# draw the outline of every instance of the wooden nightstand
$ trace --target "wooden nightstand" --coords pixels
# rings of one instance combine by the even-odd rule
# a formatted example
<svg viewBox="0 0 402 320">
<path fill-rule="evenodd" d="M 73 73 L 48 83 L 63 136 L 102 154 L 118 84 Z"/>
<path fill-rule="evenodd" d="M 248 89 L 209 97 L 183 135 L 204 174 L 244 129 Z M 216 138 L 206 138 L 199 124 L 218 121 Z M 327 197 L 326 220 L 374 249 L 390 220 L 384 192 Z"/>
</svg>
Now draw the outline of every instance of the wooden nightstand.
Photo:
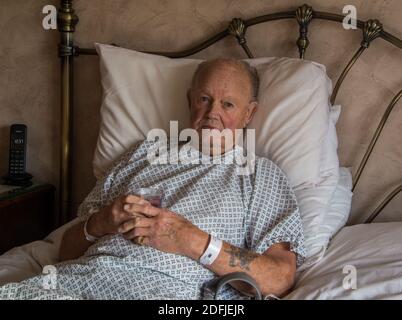
<svg viewBox="0 0 402 320">
<path fill-rule="evenodd" d="M 0 193 L 0 254 L 16 246 L 42 239 L 50 233 L 54 227 L 54 199 L 55 187 L 49 184 L 35 183 L 28 187 L 16 189 Z"/>
</svg>

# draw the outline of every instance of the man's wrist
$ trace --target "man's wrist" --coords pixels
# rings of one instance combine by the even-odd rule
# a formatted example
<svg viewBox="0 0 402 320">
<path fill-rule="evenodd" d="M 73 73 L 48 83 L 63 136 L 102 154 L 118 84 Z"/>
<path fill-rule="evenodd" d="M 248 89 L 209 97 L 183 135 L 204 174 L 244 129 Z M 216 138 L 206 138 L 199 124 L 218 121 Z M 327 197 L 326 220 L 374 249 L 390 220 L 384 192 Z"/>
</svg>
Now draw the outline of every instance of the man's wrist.
<svg viewBox="0 0 402 320">
<path fill-rule="evenodd" d="M 87 232 L 92 236 L 99 238 L 105 235 L 105 233 L 101 230 L 100 225 L 100 224 L 98 221 L 100 211 L 94 213 L 88 218 L 87 225 Z"/>
<path fill-rule="evenodd" d="M 188 244 L 190 245 L 186 245 L 185 250 L 185 256 L 198 261 L 199 259 L 205 251 L 208 246 L 209 240 L 209 234 L 199 229 L 197 227 L 195 231 L 190 233 L 190 238 Z"/>
</svg>

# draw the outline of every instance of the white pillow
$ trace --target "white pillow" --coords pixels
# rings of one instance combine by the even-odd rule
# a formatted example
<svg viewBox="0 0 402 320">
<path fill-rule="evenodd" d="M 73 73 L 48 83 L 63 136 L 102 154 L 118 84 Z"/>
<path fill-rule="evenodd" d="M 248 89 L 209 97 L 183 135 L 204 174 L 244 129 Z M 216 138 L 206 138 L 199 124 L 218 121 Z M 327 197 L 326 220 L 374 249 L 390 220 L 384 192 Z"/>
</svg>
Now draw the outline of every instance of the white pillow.
<svg viewBox="0 0 402 320">
<path fill-rule="evenodd" d="M 320 183 L 315 186 L 294 191 L 299 205 L 305 234 L 306 246 L 308 254 L 308 259 L 301 268 L 302 269 L 312 265 L 320 260 L 325 252 L 330 238 L 344 226 L 349 215 L 352 196 L 351 191 L 351 173 L 344 168 L 339 169 L 339 161 L 337 153 L 338 139 L 337 140 L 336 126 L 341 110 L 341 105 L 331 106 L 330 111 L 328 131 L 324 141 L 321 156 L 321 164 L 320 171 L 322 179 Z M 341 203 L 345 204 L 343 207 L 339 205 Z"/>
<path fill-rule="evenodd" d="M 93 161 L 94 176 L 99 179 L 113 163 L 128 149 L 141 140 L 145 139 L 149 131 L 154 128 L 160 128 L 169 132 L 169 120 L 175 120 L 179 121 L 179 130 L 188 127 L 190 115 L 187 100 L 186 93 L 195 70 L 201 61 L 188 59 L 172 59 L 160 56 L 139 53 L 135 51 L 108 45 L 95 44 L 96 48 L 100 57 L 100 66 L 103 95 L 103 102 L 101 108 L 101 119 L 99 135 Z"/>
<path fill-rule="evenodd" d="M 339 118 L 341 111 L 341 105 L 330 106 L 330 119 L 329 123 L 328 132 L 324 140 L 321 156 L 321 162 L 320 171 L 321 179 L 332 175 L 338 176 L 339 172 L 339 160 L 337 152 L 338 144 L 337 134 L 336 129 L 336 124 Z"/>
<path fill-rule="evenodd" d="M 329 126 L 329 100 L 332 90 L 332 83 L 326 74 L 324 66 L 314 62 L 304 60 L 288 58 L 276 58 L 268 62 L 260 63 L 259 59 L 248 61 L 257 68 L 260 78 L 260 91 L 259 100 L 260 106 L 248 128 L 256 128 L 256 154 L 269 158 L 278 165 L 287 175 L 294 190 L 296 190 L 317 185 L 321 180 L 321 160 L 324 142 Z"/>
<path fill-rule="evenodd" d="M 169 129 L 169 120 L 179 120 L 179 130 L 189 125 L 189 110 L 186 96 L 194 71 L 202 60 L 182 59 L 172 59 L 107 45 L 95 44 L 100 57 L 101 74 L 104 97 L 101 109 L 101 120 L 99 137 L 93 161 L 94 173 L 98 179 L 124 151 L 140 140 L 144 139 L 149 130 L 156 128 Z M 248 61 L 258 69 L 261 82 L 259 99 L 261 105 L 249 127 L 256 129 L 256 154 L 270 159 L 285 171 L 293 188 L 297 189 L 315 185 L 321 180 L 320 167 L 323 140 L 327 133 L 329 112 L 328 102 L 331 91 L 331 82 L 325 72 L 325 67 L 313 62 L 288 58 L 261 58 Z"/>
<path fill-rule="evenodd" d="M 330 233 L 330 236 L 328 240 L 331 240 L 346 224 L 348 220 L 351 209 L 351 205 L 352 199 L 353 194 L 351 190 L 352 188 L 352 179 L 351 168 L 341 167 L 339 171 L 339 180 L 330 202 L 330 210 L 326 213 L 324 217 L 324 221 L 322 229 L 324 233 Z"/>
<path fill-rule="evenodd" d="M 298 270 L 303 270 L 311 266 L 321 260 L 331 239 L 346 223 L 350 213 L 352 198 L 352 176 L 349 168 L 341 167 L 335 188 L 332 186 L 337 176 L 331 175 L 326 178 L 317 186 L 295 191 L 302 218 L 303 227 L 305 232 L 305 243 L 308 254 L 308 257 L 303 265 Z"/>
</svg>

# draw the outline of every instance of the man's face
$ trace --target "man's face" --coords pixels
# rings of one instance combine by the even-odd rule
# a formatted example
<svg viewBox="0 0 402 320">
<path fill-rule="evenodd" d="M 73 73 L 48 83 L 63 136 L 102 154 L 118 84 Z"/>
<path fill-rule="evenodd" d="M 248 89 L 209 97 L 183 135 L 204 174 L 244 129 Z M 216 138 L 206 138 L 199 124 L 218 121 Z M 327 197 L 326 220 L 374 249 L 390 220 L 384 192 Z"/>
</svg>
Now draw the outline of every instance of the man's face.
<svg viewBox="0 0 402 320">
<path fill-rule="evenodd" d="M 200 137 L 202 137 L 202 129 L 216 129 L 220 131 L 224 129 L 229 129 L 235 138 L 235 130 L 245 128 L 251 119 L 257 106 L 257 102 L 251 102 L 252 91 L 251 84 L 246 71 L 236 66 L 228 64 L 220 64 L 208 67 L 199 74 L 189 95 L 191 114 L 191 128 L 196 129 Z M 225 140 L 223 136 L 221 139 L 221 153 L 233 147 L 234 141 L 229 141 L 230 145 L 225 145 Z"/>
</svg>

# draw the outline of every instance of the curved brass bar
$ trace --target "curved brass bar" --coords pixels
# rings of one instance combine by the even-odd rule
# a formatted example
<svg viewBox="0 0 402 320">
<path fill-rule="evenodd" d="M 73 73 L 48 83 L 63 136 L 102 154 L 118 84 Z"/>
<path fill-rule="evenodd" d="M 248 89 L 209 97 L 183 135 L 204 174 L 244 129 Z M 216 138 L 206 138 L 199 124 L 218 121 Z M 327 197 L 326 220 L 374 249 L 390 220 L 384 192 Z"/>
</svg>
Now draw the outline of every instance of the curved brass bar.
<svg viewBox="0 0 402 320">
<path fill-rule="evenodd" d="M 358 182 L 366 164 L 378 139 L 384 127 L 389 116 L 394 107 L 401 97 L 402 95 L 402 91 L 401 89 L 394 97 L 388 106 L 377 128 L 371 141 L 361 162 L 355 176 L 352 189 L 353 192 Z"/>
<path fill-rule="evenodd" d="M 225 30 L 197 45 L 186 50 L 175 52 L 146 51 L 141 52 L 153 54 L 160 55 L 172 58 L 183 58 L 197 53 L 210 46 L 225 37 L 229 35 L 229 30 Z M 248 20 L 243 21 L 246 27 L 247 27 L 264 22 L 283 19 L 294 18 L 295 16 L 295 12 L 285 12 L 270 14 L 253 18 Z M 96 49 L 92 48 L 84 48 L 76 47 L 76 51 L 75 51 L 77 55 L 97 55 Z"/>
<path fill-rule="evenodd" d="M 352 58 L 346 67 L 343 71 L 340 77 L 337 82 L 333 92 L 331 96 L 331 104 L 334 104 L 337 94 L 341 85 L 347 74 L 350 70 L 354 64 L 366 48 L 368 48 L 371 42 L 378 37 L 379 37 L 381 32 L 383 28 L 381 23 L 377 20 L 371 20 L 371 19 L 363 23 L 363 39 L 361 43 L 361 46 L 354 56 Z"/>
<path fill-rule="evenodd" d="M 402 40 L 383 30 L 380 34 L 380 37 L 397 47 L 401 49 L 402 49 Z"/>
<path fill-rule="evenodd" d="M 297 16 L 295 11 L 288 11 L 286 12 L 282 12 L 269 14 L 252 18 L 245 20 L 245 25 L 248 27 L 258 24 L 270 21 L 286 19 L 293 19 Z"/>
<path fill-rule="evenodd" d="M 330 20 L 338 22 L 342 22 L 344 18 L 344 16 L 337 14 L 330 13 L 324 12 L 314 11 L 314 18 L 326 20 Z M 379 33 L 379 37 L 380 37 L 386 41 L 399 48 L 402 49 L 402 40 L 383 30 Z M 358 20 L 357 21 L 357 27 L 361 29 L 365 28 L 364 27 L 364 21 Z"/>
<path fill-rule="evenodd" d="M 371 223 L 394 197 L 399 193 L 402 191 L 402 185 L 400 185 L 390 193 L 383 201 L 374 211 L 366 220 L 364 223 Z"/>
<path fill-rule="evenodd" d="M 252 59 L 253 57 L 254 59 L 254 56 L 251 51 L 247 45 L 248 44 L 243 44 L 241 45 L 246 54 L 247 54 L 248 58 Z"/>
<path fill-rule="evenodd" d="M 367 47 L 361 46 L 360 47 L 349 62 L 345 68 L 342 72 L 335 86 L 330 100 L 332 105 L 333 104 L 334 104 L 337 94 L 342 83 L 348 73 L 354 64 Z"/>
<path fill-rule="evenodd" d="M 325 12 L 314 11 L 314 13 L 313 17 L 317 19 L 328 20 L 330 20 L 338 22 L 343 22 L 344 16 L 337 14 L 336 14 Z M 402 49 L 402 40 L 383 30 L 379 33 L 379 37 L 380 37 L 391 44 L 401 49 Z M 357 19 L 356 24 L 358 28 L 363 29 L 364 27 L 364 23 L 366 22 Z"/>
<path fill-rule="evenodd" d="M 144 51 L 147 53 L 155 54 L 173 58 L 181 58 L 189 56 L 199 52 L 228 35 L 228 30 L 225 30 L 197 45 L 186 50 L 175 52 L 164 52 Z M 244 21 L 246 27 L 270 21 L 286 19 L 291 19 L 296 17 L 295 11 L 289 11 L 277 13 L 269 14 L 249 19 Z M 338 22 L 343 22 L 344 16 L 342 15 L 325 12 L 313 11 L 313 18 Z M 399 48 L 402 49 L 402 40 L 382 30 L 378 36 L 382 38 L 386 41 Z M 81 54 L 84 55 L 97 55 L 96 49 L 90 48 L 81 48 L 77 47 L 76 50 L 77 55 Z M 364 22 L 360 20 L 357 20 L 357 28 L 364 29 Z"/>
<path fill-rule="evenodd" d="M 343 22 L 345 16 L 338 14 L 331 13 L 319 11 L 314 11 L 314 18 L 324 20 L 328 20 L 338 22 Z M 362 29 L 364 24 L 364 22 L 360 20 L 356 20 L 356 24 L 358 28 Z"/>
<path fill-rule="evenodd" d="M 144 51 L 147 53 L 155 54 L 173 58 L 181 58 L 189 56 L 199 52 L 228 35 L 229 35 L 228 30 L 225 30 L 197 45 L 186 50 L 175 52 L 154 52 Z M 297 16 L 295 11 L 286 11 L 277 13 L 269 14 L 252 18 L 244 21 L 246 27 L 247 27 L 266 22 L 285 19 L 293 19 Z M 325 12 L 313 11 L 313 19 L 328 20 L 338 22 L 343 22 L 344 16 L 342 15 Z M 382 38 L 386 41 L 399 48 L 402 49 L 402 40 L 382 30 L 378 36 Z M 76 54 L 89 55 L 97 55 L 96 49 L 90 48 L 81 48 L 77 47 Z M 360 20 L 357 20 L 357 28 L 364 29 L 364 22 Z"/>
<path fill-rule="evenodd" d="M 218 41 L 230 34 L 227 29 L 221 32 L 201 43 L 189 49 L 177 52 L 172 52 L 140 51 L 142 52 L 152 54 L 159 55 L 172 58 L 183 58 L 195 54 L 212 45 Z M 76 47 L 76 51 L 77 55 L 97 55 L 96 49 L 90 48 L 82 48 Z"/>
</svg>

